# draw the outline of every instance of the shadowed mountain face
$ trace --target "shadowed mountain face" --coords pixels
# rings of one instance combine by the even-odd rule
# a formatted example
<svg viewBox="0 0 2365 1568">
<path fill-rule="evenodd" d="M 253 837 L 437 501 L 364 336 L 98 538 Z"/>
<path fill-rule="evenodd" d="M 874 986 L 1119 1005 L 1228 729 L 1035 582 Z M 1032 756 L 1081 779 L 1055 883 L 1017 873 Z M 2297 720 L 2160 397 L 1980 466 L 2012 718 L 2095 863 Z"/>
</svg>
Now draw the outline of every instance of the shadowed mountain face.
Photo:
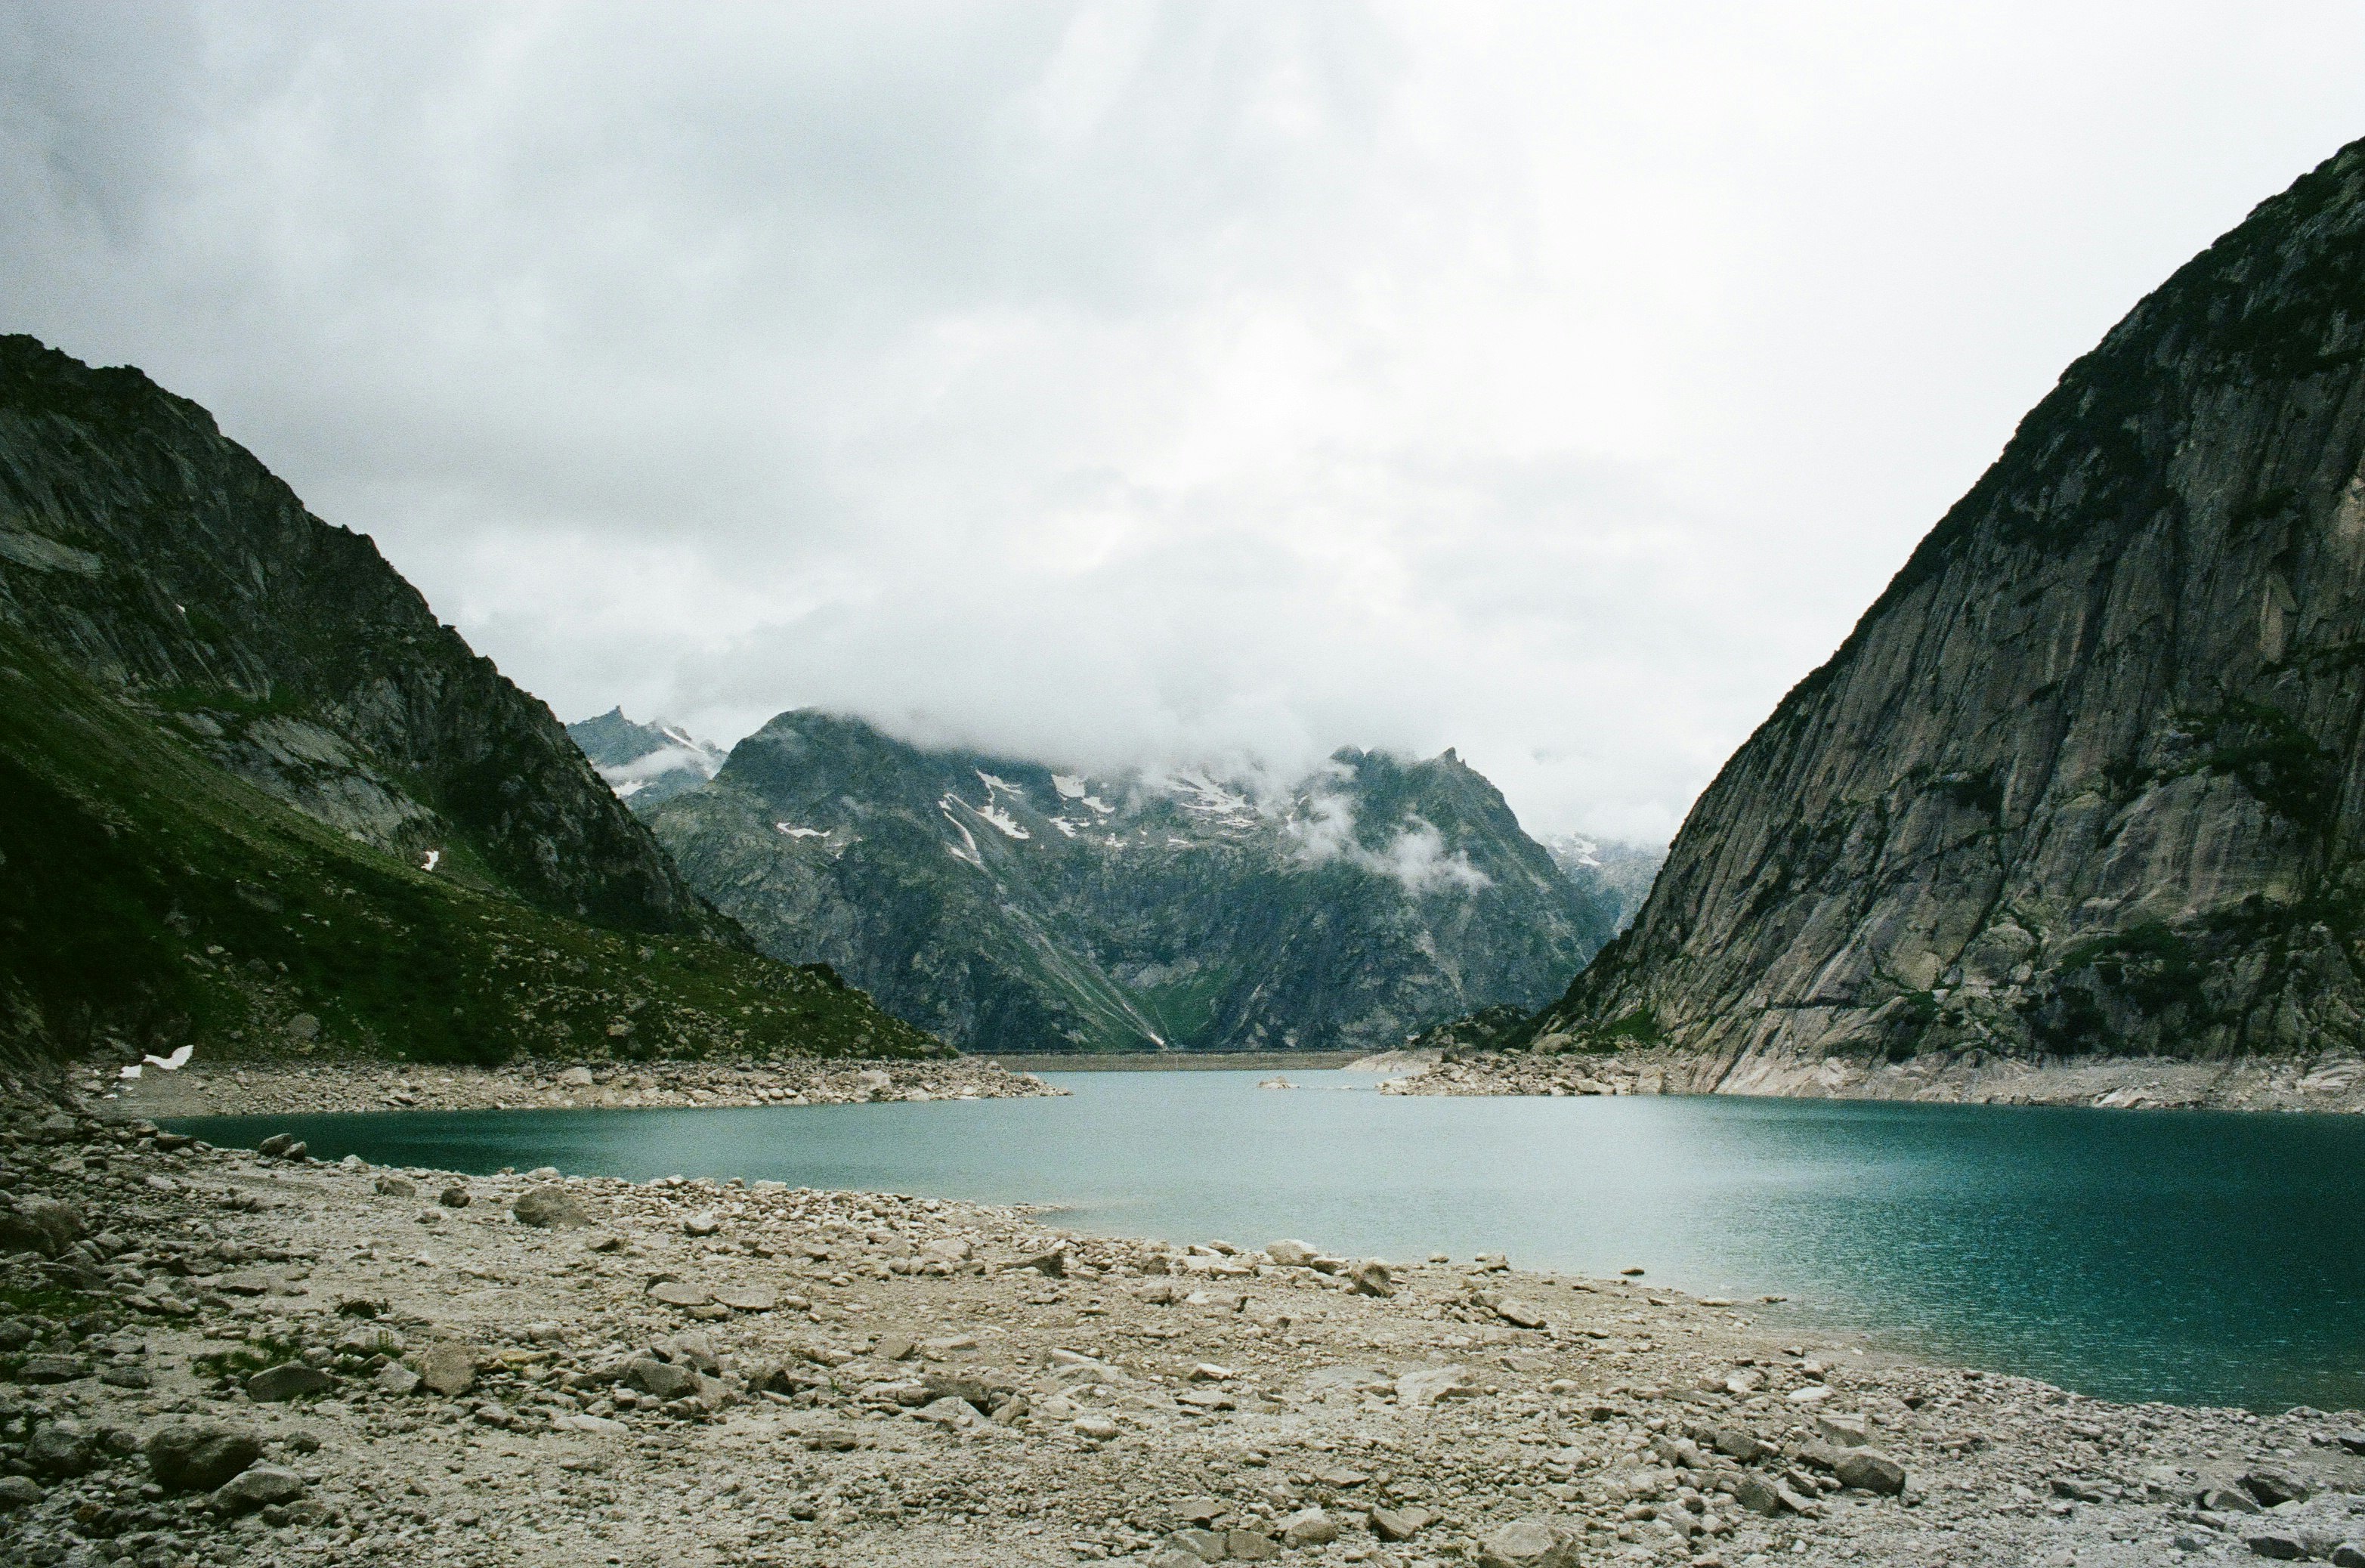
<svg viewBox="0 0 2365 1568">
<path fill-rule="evenodd" d="M 2365 150 L 2351 146 L 2258 210 L 2143 302 L 2028 415 L 2001 458 L 1929 536 L 1832 659 L 1799 684 L 1732 759 L 1689 815 L 1636 925 L 1511 1042 L 1579 1047 L 1662 1037 L 1698 1052 L 1697 1084 L 1747 1088 L 1835 1053 L 1906 1059 L 1928 1051 L 2234 1053 L 2365 1044 Z"/>
<path fill-rule="evenodd" d="M 691 735 L 686 729 L 660 721 L 644 724 L 627 719 L 618 708 L 607 713 L 566 725 L 568 734 L 619 796 L 641 811 L 714 778 L 725 757 L 718 747 Z"/>
<path fill-rule="evenodd" d="M 0 337 L 0 615 L 85 676 L 164 714 L 210 757 L 274 797 L 363 842 L 420 862 L 434 850 L 442 871 L 508 891 L 555 913 L 631 929 L 729 935 L 536 700 L 518 689 L 446 626 L 365 538 L 323 522 L 196 405 L 163 391 L 133 368 L 94 369 L 23 336 Z"/>
<path fill-rule="evenodd" d="M 1493 1001 L 1539 1005 L 1615 930 L 1616 899 L 1579 891 L 1520 828 L 1497 790 L 1451 754 L 1419 764 L 1351 751 L 1278 800 L 1206 775 L 1104 778 L 968 753 L 917 750 L 856 721 L 802 711 L 781 715 L 735 748 L 715 781 L 655 806 L 649 820 L 692 880 L 777 957 L 827 960 L 900 1015 L 970 1050 L 1347 1048 L 1396 1045 L 1417 1027 Z"/>
<path fill-rule="evenodd" d="M 201 410 L 129 370 L 94 371 L 23 338 L 0 339 L 0 1061 L 195 1047 L 209 1056 L 322 1049 L 442 1060 L 799 1052 L 902 1057 L 943 1050 L 821 968 L 797 969 L 755 955 L 739 930 L 699 898 L 541 705 L 473 655 L 364 540 L 320 522 Z"/>
</svg>

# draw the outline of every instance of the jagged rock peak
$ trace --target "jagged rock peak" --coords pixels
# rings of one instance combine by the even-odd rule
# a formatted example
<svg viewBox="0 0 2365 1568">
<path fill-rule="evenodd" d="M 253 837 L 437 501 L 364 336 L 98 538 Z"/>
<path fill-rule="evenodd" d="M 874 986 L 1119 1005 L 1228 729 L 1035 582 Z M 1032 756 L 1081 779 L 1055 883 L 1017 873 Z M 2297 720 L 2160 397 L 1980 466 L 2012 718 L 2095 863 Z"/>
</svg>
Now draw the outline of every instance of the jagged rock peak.
<svg viewBox="0 0 2365 1568">
<path fill-rule="evenodd" d="M 1832 658 L 1798 685 L 1731 760 L 1689 814 L 1638 923 L 1511 1042 L 1564 1046 L 1664 1039 L 1692 1050 L 1697 1087 L 1782 1086 L 1833 1054 L 1886 1058 L 1902 1074 L 1927 1051 L 2223 1053 L 2365 1044 L 2365 144 L 2356 144 L 2268 201 L 2137 306 L 2024 420 L 2001 456 L 1932 532 Z"/>
</svg>

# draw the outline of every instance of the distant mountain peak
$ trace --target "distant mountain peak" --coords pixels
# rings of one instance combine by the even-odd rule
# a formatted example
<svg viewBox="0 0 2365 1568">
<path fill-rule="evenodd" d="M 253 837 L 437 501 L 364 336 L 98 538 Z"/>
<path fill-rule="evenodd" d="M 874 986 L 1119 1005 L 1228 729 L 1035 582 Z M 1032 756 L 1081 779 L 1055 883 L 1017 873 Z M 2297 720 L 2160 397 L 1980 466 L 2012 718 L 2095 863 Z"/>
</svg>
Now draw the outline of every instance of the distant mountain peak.
<svg viewBox="0 0 2365 1568">
<path fill-rule="evenodd" d="M 687 728 L 659 718 L 644 724 L 628 719 L 619 706 L 600 716 L 568 724 L 567 732 L 618 796 L 643 808 L 714 778 L 726 759 L 723 749 L 692 734 Z"/>
</svg>

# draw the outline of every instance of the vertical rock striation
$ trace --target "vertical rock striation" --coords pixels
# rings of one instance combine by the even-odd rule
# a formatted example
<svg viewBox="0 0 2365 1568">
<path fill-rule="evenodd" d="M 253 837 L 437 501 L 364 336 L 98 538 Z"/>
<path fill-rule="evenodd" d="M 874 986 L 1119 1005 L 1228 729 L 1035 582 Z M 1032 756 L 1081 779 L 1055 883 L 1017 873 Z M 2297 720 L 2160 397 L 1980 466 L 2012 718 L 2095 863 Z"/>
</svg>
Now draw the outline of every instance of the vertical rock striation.
<svg viewBox="0 0 2365 1568">
<path fill-rule="evenodd" d="M 2028 415 L 1999 460 L 1932 532 L 1832 658 L 1796 687 L 1727 765 L 1688 817 L 1637 924 L 1509 1042 L 1548 1049 L 1665 1040 L 1690 1051 L 1696 1086 L 1747 1090 L 1832 1056 L 1904 1057 L 1933 1050 L 2220 1056 L 2363 1044 L 2365 746 L 2365 143 L 2358 143 L 2269 201 L 2146 299 Z"/>
</svg>

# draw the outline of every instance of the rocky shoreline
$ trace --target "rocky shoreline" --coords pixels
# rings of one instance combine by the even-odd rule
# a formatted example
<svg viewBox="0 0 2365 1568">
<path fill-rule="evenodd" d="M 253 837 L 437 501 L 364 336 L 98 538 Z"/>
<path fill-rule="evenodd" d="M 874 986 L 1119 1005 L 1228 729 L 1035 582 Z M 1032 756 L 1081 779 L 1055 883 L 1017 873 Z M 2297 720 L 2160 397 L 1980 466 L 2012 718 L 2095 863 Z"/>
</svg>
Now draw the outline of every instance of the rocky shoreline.
<svg viewBox="0 0 2365 1568">
<path fill-rule="evenodd" d="M 2303 1057 L 2249 1057 L 2222 1062 L 2145 1058 L 2019 1058 L 1976 1051 L 1930 1054 L 1895 1064 L 1832 1057 L 1819 1063 L 1757 1063 L 1737 1074 L 1693 1053 L 1640 1047 L 1608 1055 L 1533 1055 L 1505 1053 L 1395 1053 L 1375 1066 L 1402 1075 L 1383 1085 L 1384 1092 L 1447 1095 L 1731 1093 L 1785 1097 L 2146 1109 L 2365 1113 L 2365 1060 L 2348 1051 Z"/>
<path fill-rule="evenodd" d="M 855 1060 L 797 1058 L 758 1060 L 573 1064 L 531 1063 L 492 1068 L 387 1062 L 382 1059 L 258 1058 L 191 1061 L 175 1072 L 150 1066 L 134 1081 L 88 1069 L 79 1085 L 115 1113 L 151 1117 L 401 1110 L 712 1107 L 1016 1098 L 1063 1093 L 1031 1074 L 1009 1072 L 992 1061 L 973 1059 Z"/>
<path fill-rule="evenodd" d="M 1300 1242 L 1178 1244 L 1071 1236 L 1026 1208 L 675 1179 L 642 1185 L 544 1171 L 490 1176 L 314 1162 L 282 1137 L 265 1153 L 212 1148 L 86 1101 L 15 1106 L 0 1127 L 0 1544 L 36 1568 L 202 1563 L 921 1564 L 1218 1562 L 1553 1568 L 1582 1562 L 2146 1564 L 2355 1551 L 2365 1528 L 2359 1417 L 2109 1405 L 2022 1379 L 1900 1361 L 1855 1338 L 1784 1324 L 1776 1306 L 1690 1297 L 1644 1282 L 1522 1272 L 1501 1258 L 1395 1263 L 1327 1257 Z"/>
</svg>

